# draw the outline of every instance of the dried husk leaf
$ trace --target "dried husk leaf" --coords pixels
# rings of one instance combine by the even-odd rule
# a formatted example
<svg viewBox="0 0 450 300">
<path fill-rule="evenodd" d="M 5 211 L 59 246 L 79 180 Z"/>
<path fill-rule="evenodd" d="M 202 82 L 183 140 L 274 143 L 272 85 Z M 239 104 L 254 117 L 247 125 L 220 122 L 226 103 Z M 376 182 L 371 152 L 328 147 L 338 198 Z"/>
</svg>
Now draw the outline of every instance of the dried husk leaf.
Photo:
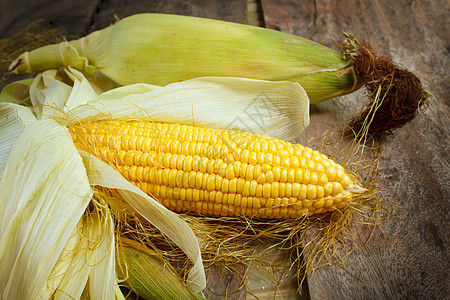
<svg viewBox="0 0 450 300">
<path fill-rule="evenodd" d="M 101 94 L 96 100 L 90 102 L 85 106 L 78 107 L 70 112 L 78 121 L 89 121 L 105 119 L 147 119 L 164 122 L 218 128 L 243 130 L 258 134 L 265 134 L 285 140 L 293 139 L 309 125 L 309 100 L 305 92 L 298 83 L 276 82 L 249 79 L 225 77 L 204 77 L 171 84 L 140 94 L 136 94 L 136 85 L 127 86 Z"/>
<path fill-rule="evenodd" d="M 18 138 L 22 134 L 26 127 L 36 121 L 36 119 L 32 112 L 27 108 L 16 104 L 10 103 L 4 102 L 6 103 L 0 103 L 0 136 L 2 137 L 2 141 L 0 143 L 0 178 L 2 177 L 4 169 L 9 158 L 12 149 Z"/>
<path fill-rule="evenodd" d="M 92 196 L 92 192 L 83 163 L 74 146 L 67 130 L 52 120 L 35 121 L 20 136 L 14 146 L 4 171 L 7 176 L 3 176 L 0 181 L 0 205 L 2 209 L 0 213 L 0 290 L 4 299 L 35 299 L 43 289 L 52 270 L 86 208 Z"/>
<path fill-rule="evenodd" d="M 47 281 L 47 285 L 39 297 L 43 299 L 79 299 L 87 285 L 89 289 L 89 295 L 91 299 L 113 299 L 115 293 L 114 246 L 114 229 L 111 215 L 105 207 L 99 211 L 92 211 L 85 214 L 79 222 L 69 241 L 60 256 Z"/>
<path fill-rule="evenodd" d="M 116 278 L 115 269 L 115 251 L 114 228 L 112 217 L 108 209 L 104 207 L 102 216 L 95 212 L 90 214 L 86 224 L 89 226 L 89 232 L 88 251 L 91 251 L 85 256 L 89 259 L 87 265 L 91 266 L 88 283 L 89 289 L 89 294 L 91 299 L 115 299 L 115 282 Z"/>
<path fill-rule="evenodd" d="M 78 106 L 83 105 L 97 97 L 97 93 L 94 89 L 91 84 L 81 72 L 69 67 L 65 70 L 68 78 L 61 78 L 66 74 L 59 74 L 57 70 L 52 69 L 38 74 L 33 81 L 30 87 L 30 95 L 32 104 L 39 119 L 54 118 L 57 112 L 65 112 Z M 66 80 L 73 83 L 70 85 L 64 82 Z"/>
</svg>

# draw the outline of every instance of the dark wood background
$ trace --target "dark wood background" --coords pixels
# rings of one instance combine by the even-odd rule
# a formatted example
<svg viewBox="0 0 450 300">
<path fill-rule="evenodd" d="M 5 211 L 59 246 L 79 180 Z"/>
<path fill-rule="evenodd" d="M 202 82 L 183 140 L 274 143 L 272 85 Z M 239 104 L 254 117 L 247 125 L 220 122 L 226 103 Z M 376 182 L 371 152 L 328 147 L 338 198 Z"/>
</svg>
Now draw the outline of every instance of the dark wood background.
<svg viewBox="0 0 450 300">
<path fill-rule="evenodd" d="M 413 121 L 384 139 L 380 165 L 381 187 L 386 189 L 381 195 L 386 207 L 394 213 L 384 224 L 384 229 L 378 228 L 370 240 L 362 238 L 359 242 L 360 251 L 354 262 L 345 269 L 332 265 L 321 268 L 308 277 L 309 292 L 311 299 L 449 299 L 450 292 L 448 275 L 449 269 L 449 134 L 450 124 L 449 111 L 450 93 L 449 70 L 449 2 L 445 0 L 347 0 L 251 1 L 249 9 L 245 0 L 216 1 L 196 0 L 187 1 L 79 0 L 75 1 L 65 0 L 52 1 L 46 0 L 0 0 L 0 37 L 7 37 L 21 30 L 33 21 L 42 18 L 53 28 L 63 29 L 71 36 L 81 36 L 113 23 L 116 17 L 121 18 L 140 12 L 161 12 L 206 17 L 244 23 L 260 19 L 262 26 L 296 34 L 335 48 L 343 39 L 342 32 L 348 32 L 369 43 L 380 54 L 388 56 L 417 75 L 432 94 L 428 107 Z M 364 91 L 358 92 L 313 106 L 308 136 L 317 136 L 359 111 L 365 100 Z M 232 274 L 228 274 L 225 281 L 213 280 L 214 289 L 221 292 L 234 283 Z M 230 299 L 245 298 L 245 292 L 228 295 Z M 263 10 L 257 15 L 257 4 Z M 221 298 L 210 294 L 211 299 Z M 252 17 L 248 19 L 248 10 Z"/>
</svg>

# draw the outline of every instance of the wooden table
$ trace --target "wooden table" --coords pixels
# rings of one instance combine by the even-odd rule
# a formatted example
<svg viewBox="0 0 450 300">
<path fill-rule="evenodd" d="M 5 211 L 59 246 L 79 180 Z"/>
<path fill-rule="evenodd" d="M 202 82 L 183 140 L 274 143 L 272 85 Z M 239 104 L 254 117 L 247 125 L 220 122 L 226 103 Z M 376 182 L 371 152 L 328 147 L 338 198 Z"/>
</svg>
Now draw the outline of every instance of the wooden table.
<svg viewBox="0 0 450 300">
<path fill-rule="evenodd" d="M 449 162 L 449 137 L 450 127 L 449 108 L 450 92 L 449 69 L 449 39 L 450 26 L 448 20 L 449 2 L 445 0 L 384 0 L 334 1 L 330 0 L 274 1 L 252 1 L 252 5 L 260 5 L 263 11 L 255 18 L 256 10 L 252 7 L 252 22 L 260 18 L 266 27 L 300 35 L 331 47 L 343 40 L 342 32 L 348 32 L 369 43 L 379 53 L 390 57 L 420 77 L 424 85 L 433 95 L 430 99 L 428 109 L 422 112 L 416 119 L 383 140 L 383 150 L 380 162 L 380 187 L 385 189 L 381 196 L 392 215 L 384 224 L 384 228 L 378 228 L 370 240 L 360 239 L 358 243 L 359 252 L 354 262 L 344 269 L 334 265 L 324 266 L 308 277 L 309 292 L 311 299 L 449 299 L 450 292 L 448 275 L 449 267 Z M 79 36 L 104 27 L 115 21 L 114 15 L 120 18 L 139 12 L 162 12 L 215 18 L 243 23 L 247 23 L 247 2 L 243 0 L 219 1 L 190 0 L 152 1 L 115 0 L 105 1 L 95 0 L 23 1 L 0 0 L 0 37 L 6 37 L 22 29 L 32 21 L 43 17 L 51 27 L 63 29 L 71 36 Z M 366 98 L 361 90 L 356 93 L 313 106 L 308 136 L 319 135 L 359 111 Z M 233 284 L 233 274 L 228 274 L 228 281 L 211 281 L 218 292 Z M 229 299 L 244 298 L 245 292 L 229 294 Z M 221 298 L 210 295 L 211 300 Z"/>
</svg>

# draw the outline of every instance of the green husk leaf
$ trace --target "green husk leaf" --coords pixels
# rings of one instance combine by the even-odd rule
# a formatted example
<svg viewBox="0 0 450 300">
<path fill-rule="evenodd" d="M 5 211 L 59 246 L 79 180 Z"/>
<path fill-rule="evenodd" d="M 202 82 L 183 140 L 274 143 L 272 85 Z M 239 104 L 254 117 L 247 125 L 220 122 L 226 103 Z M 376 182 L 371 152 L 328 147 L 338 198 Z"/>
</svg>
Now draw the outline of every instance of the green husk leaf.
<svg viewBox="0 0 450 300">
<path fill-rule="evenodd" d="M 31 84 L 33 80 L 32 78 L 28 79 L 25 79 L 13 82 L 7 85 L 1 90 L 0 95 L 0 102 L 9 102 L 17 104 L 24 104 L 29 98 L 29 89 Z"/>
<path fill-rule="evenodd" d="M 148 300 L 153 299 L 203 299 L 190 291 L 183 283 L 180 277 L 174 272 L 169 264 L 163 260 L 161 256 L 154 251 L 135 241 L 124 238 L 121 238 L 118 250 L 116 271 L 118 272 L 120 278 L 126 278 L 124 285 L 141 297 Z"/>
</svg>

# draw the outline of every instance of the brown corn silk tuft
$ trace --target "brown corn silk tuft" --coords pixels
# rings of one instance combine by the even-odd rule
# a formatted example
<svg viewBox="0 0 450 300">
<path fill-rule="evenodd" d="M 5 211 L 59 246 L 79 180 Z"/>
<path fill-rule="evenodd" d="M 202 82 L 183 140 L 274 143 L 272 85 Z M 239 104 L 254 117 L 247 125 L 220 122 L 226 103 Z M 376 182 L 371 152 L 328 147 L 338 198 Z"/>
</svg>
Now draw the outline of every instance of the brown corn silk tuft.
<svg viewBox="0 0 450 300">
<path fill-rule="evenodd" d="M 354 56 L 354 60 L 353 64 L 358 80 L 362 82 L 365 86 L 369 99 L 365 106 L 364 110 L 350 121 L 349 126 L 355 135 L 359 136 L 365 133 L 375 136 L 380 134 L 387 133 L 406 124 L 414 118 L 417 112 L 426 102 L 426 100 L 430 95 L 422 86 L 420 79 L 415 75 L 407 70 L 396 65 L 391 58 L 375 54 L 370 46 L 366 43 L 362 43 L 358 48 L 358 54 Z M 346 50 L 344 46 L 344 54 Z"/>
</svg>

